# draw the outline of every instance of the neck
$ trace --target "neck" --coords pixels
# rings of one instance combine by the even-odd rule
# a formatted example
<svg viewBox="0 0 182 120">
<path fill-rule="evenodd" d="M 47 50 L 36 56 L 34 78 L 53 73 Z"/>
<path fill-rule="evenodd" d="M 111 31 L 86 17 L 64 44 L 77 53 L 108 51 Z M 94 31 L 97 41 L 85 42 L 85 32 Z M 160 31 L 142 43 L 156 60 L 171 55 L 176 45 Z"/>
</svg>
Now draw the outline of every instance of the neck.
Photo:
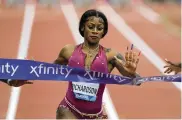
<svg viewBox="0 0 182 120">
<path fill-rule="evenodd" d="M 82 44 L 84 44 L 84 46 L 91 50 L 94 50 L 98 48 L 99 44 L 90 44 L 86 41 Z"/>
</svg>

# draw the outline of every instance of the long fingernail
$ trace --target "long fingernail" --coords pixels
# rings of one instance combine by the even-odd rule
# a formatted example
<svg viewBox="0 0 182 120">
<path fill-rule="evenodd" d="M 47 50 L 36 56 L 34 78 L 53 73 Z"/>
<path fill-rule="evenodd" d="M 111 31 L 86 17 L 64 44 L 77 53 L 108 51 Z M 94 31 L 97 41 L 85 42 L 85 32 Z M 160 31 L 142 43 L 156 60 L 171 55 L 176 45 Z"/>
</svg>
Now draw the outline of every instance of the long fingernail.
<svg viewBox="0 0 182 120">
<path fill-rule="evenodd" d="M 133 43 L 131 46 L 131 51 L 133 48 Z"/>
<path fill-rule="evenodd" d="M 139 57 L 141 53 L 141 50 L 138 55 Z"/>
</svg>

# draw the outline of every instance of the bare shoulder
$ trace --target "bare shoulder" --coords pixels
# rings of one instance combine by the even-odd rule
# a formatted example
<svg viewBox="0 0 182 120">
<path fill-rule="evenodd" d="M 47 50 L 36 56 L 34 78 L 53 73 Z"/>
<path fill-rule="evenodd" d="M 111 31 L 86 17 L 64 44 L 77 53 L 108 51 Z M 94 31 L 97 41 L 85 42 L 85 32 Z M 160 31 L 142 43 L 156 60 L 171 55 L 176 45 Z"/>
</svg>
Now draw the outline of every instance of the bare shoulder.
<svg viewBox="0 0 182 120">
<path fill-rule="evenodd" d="M 64 46 L 61 50 L 59 54 L 59 56 L 61 56 L 65 58 L 69 58 L 72 54 L 76 46 L 71 44 L 68 44 Z"/>
<path fill-rule="evenodd" d="M 69 44 L 66 45 L 61 49 L 67 51 L 71 51 L 75 49 L 75 45 Z"/>
</svg>

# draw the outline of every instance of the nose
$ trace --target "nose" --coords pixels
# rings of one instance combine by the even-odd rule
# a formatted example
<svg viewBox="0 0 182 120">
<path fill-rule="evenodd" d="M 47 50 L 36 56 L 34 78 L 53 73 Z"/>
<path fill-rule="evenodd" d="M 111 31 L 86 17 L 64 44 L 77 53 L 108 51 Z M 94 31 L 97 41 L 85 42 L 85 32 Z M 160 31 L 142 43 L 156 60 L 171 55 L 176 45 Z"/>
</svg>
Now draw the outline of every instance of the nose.
<svg viewBox="0 0 182 120">
<path fill-rule="evenodd" d="M 96 27 L 95 27 L 93 31 L 91 32 L 94 34 L 98 34 L 98 31 Z"/>
</svg>

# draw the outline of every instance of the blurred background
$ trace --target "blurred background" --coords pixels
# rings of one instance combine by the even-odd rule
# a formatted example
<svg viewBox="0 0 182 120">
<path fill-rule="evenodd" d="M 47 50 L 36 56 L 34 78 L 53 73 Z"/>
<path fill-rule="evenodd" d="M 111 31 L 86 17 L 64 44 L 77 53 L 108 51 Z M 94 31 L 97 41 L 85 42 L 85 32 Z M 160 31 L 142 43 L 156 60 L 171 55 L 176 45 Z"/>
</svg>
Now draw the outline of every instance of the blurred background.
<svg viewBox="0 0 182 120">
<path fill-rule="evenodd" d="M 103 12 L 107 16 L 109 23 L 109 31 L 105 38 L 101 39 L 101 44 L 106 47 L 115 49 L 122 54 L 126 51 L 126 47 L 133 43 L 135 47 L 136 51 L 142 50 L 142 54 L 140 60 L 137 71 L 143 76 L 151 76 L 163 74 L 164 59 L 166 58 L 174 62 L 181 62 L 181 0 L 0 0 L 0 58 L 16 58 L 21 59 L 26 58 L 30 59 L 33 58 L 38 61 L 51 62 L 55 60 L 61 48 L 67 44 L 77 44 L 83 41 L 83 39 L 78 32 L 78 23 L 81 16 L 86 10 L 95 8 Z M 151 82 L 149 83 L 145 83 L 139 87 L 136 87 L 124 85 L 107 85 L 107 90 L 104 96 L 103 101 L 106 106 L 106 110 L 110 118 L 114 119 L 118 118 L 123 119 L 181 119 L 181 91 L 180 84 L 157 82 Z M 58 105 L 65 95 L 67 87 L 67 82 L 45 81 L 34 81 L 34 85 L 26 85 L 20 88 L 12 88 L 3 83 L 0 83 L 0 119 L 10 118 L 9 119 L 17 118 L 18 119 L 55 119 L 56 109 Z M 120 74 L 117 70 L 114 69 L 113 74 Z"/>
</svg>

